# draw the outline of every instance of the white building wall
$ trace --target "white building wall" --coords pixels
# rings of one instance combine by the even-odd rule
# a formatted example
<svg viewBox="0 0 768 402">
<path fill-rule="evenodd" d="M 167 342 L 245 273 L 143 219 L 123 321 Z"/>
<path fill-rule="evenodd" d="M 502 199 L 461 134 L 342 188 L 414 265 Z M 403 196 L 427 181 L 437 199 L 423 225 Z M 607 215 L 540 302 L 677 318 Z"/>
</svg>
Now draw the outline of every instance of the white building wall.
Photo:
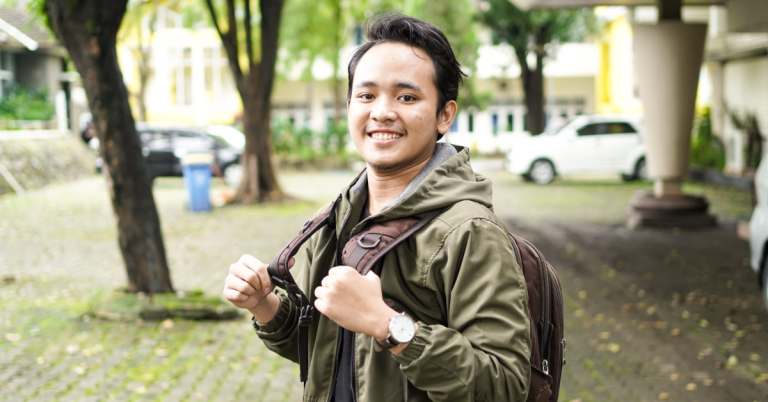
<svg viewBox="0 0 768 402">
<path fill-rule="evenodd" d="M 768 133 L 768 57 L 752 58 L 727 62 L 723 67 L 724 81 L 723 89 L 725 102 L 729 109 L 743 113 L 748 112 L 756 113 L 762 134 Z M 724 135 L 727 151 L 726 172 L 741 173 L 745 167 L 744 154 L 746 143 L 745 133 L 735 129 L 727 117 L 724 126 Z"/>
</svg>

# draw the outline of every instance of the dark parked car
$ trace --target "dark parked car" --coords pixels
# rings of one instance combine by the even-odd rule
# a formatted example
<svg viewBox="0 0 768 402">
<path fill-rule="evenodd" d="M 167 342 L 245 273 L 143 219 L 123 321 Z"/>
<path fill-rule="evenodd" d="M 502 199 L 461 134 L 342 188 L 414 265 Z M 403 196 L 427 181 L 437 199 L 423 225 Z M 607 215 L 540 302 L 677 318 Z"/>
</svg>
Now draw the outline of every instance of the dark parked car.
<svg viewBox="0 0 768 402">
<path fill-rule="evenodd" d="M 182 176 L 182 168 L 180 160 L 184 155 L 192 153 L 208 153 L 214 157 L 214 174 L 222 174 L 229 186 L 237 186 L 242 176 L 242 168 L 238 161 L 243 152 L 244 136 L 231 127 L 219 126 L 214 126 L 202 128 L 138 124 L 137 128 L 142 144 L 142 151 L 146 159 L 152 178 L 163 176 Z"/>
</svg>

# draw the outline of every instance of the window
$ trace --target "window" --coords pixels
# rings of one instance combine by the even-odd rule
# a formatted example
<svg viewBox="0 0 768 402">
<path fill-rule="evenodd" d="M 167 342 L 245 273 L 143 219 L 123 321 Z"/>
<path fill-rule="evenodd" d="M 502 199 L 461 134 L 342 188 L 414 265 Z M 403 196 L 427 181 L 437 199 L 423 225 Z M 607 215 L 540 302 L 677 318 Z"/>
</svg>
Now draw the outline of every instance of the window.
<svg viewBox="0 0 768 402">
<path fill-rule="evenodd" d="M 214 147 L 214 140 L 196 133 L 190 132 L 176 132 L 174 140 L 174 149 L 188 151 L 186 152 L 201 151 L 208 151 Z"/>
<path fill-rule="evenodd" d="M 584 136 L 599 135 L 603 134 L 604 130 L 604 123 L 597 123 L 595 124 L 589 124 L 585 126 L 578 130 L 578 136 Z"/>
<path fill-rule="evenodd" d="M 470 133 L 474 132 L 474 116 L 471 112 L 469 115 L 468 113 L 468 130 Z"/>
<path fill-rule="evenodd" d="M 171 72 L 171 78 L 170 99 L 172 104 L 177 105 L 192 105 L 192 67 L 191 48 L 181 48 L 171 49 L 170 54 L 173 65 Z"/>
<path fill-rule="evenodd" d="M 605 134 L 631 134 L 637 132 L 633 127 L 626 123 L 616 122 L 606 123 L 606 129 Z"/>
<path fill-rule="evenodd" d="M 514 130 L 514 115 L 510 113 L 511 114 L 507 114 L 507 120 L 506 131 L 510 132 Z"/>
<path fill-rule="evenodd" d="M 492 116 L 492 131 L 493 133 L 497 133 L 498 131 L 499 122 L 499 118 L 498 114 L 494 113 Z"/>
<path fill-rule="evenodd" d="M 618 122 L 609 122 L 605 123 L 594 123 L 585 126 L 578 131 L 579 136 L 601 135 L 622 134 L 631 134 L 636 133 L 636 130 L 626 123 Z"/>
<path fill-rule="evenodd" d="M 142 145 L 148 148 L 153 151 L 167 150 L 171 149 L 171 139 L 170 134 L 166 132 L 152 131 L 140 132 L 140 138 Z"/>
</svg>

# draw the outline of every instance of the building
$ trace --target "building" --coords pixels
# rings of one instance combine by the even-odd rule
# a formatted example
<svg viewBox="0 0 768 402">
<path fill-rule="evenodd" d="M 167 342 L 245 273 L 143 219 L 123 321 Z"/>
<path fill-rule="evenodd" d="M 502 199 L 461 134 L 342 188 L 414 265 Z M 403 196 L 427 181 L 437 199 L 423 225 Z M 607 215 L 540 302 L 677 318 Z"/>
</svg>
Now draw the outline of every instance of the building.
<svg viewBox="0 0 768 402">
<path fill-rule="evenodd" d="M 69 114 L 69 103 L 72 83 L 78 75 L 66 72 L 65 51 L 60 47 L 47 29 L 32 19 L 26 10 L 13 8 L 0 8 L 0 100 L 10 92 L 14 87 L 19 86 L 32 90 L 47 89 L 49 101 L 56 103 L 59 128 L 66 127 Z M 50 124 L 37 123 L 44 126 Z"/>
<path fill-rule="evenodd" d="M 118 44 L 118 52 L 125 82 L 132 94 L 138 93 L 139 47 L 147 46 L 150 72 L 146 90 L 147 120 L 191 124 L 233 124 L 241 110 L 241 105 L 221 42 L 215 29 L 207 27 L 184 27 L 182 16 L 169 7 L 159 7 L 153 30 L 149 29 L 149 17 L 142 22 L 144 44 L 139 43 L 137 35 L 128 36 Z M 454 143 L 471 146 L 482 152 L 508 151 L 512 136 L 526 132 L 523 94 L 519 78 L 521 70 L 510 47 L 486 45 L 480 47 L 476 73 L 477 89 L 491 93 L 491 104 L 486 110 L 462 109 L 446 139 Z M 596 112 L 595 78 L 599 72 L 598 45 L 590 43 L 568 43 L 555 48 L 545 67 L 545 86 L 548 117 L 568 117 Z M 275 83 L 272 97 L 273 117 L 289 122 L 298 128 L 308 128 L 318 132 L 326 130 L 335 113 L 333 91 L 330 82 L 334 72 L 331 63 L 319 60 L 310 67 L 312 80 L 302 80 L 300 64 L 290 69 L 277 65 L 279 79 Z M 342 69 L 339 77 L 346 93 L 346 61 L 361 39 L 360 35 L 350 35 L 350 41 L 340 54 Z M 342 104 L 340 108 L 342 115 L 347 109 Z M 485 43 L 490 43 L 490 35 L 486 35 Z"/>
</svg>

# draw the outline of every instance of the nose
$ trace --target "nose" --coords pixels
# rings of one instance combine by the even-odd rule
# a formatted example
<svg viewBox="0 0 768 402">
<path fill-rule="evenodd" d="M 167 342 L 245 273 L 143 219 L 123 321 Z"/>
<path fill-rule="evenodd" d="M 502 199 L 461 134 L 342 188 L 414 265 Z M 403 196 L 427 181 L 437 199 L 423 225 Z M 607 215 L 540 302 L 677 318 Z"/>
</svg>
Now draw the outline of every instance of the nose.
<svg viewBox="0 0 768 402">
<path fill-rule="evenodd" d="M 393 121 L 397 119 L 397 115 L 394 106 L 393 101 L 390 97 L 386 96 L 379 96 L 374 102 L 372 106 L 370 117 L 377 122 Z"/>
</svg>

